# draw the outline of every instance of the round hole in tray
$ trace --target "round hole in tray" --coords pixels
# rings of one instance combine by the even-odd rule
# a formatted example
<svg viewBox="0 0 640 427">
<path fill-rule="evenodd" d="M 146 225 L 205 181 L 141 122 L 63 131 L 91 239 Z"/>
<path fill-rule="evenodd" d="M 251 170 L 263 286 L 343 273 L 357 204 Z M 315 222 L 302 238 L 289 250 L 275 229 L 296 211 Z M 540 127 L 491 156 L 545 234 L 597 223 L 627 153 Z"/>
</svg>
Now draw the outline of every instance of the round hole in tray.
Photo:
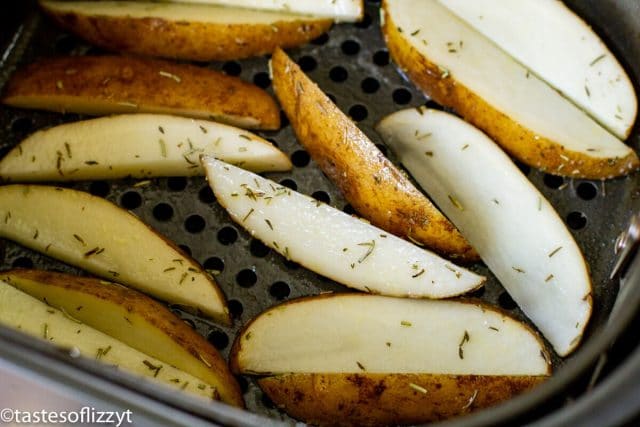
<svg viewBox="0 0 640 427">
<path fill-rule="evenodd" d="M 529 175 L 531 171 L 531 167 L 521 162 L 517 161 L 515 161 L 516 166 L 517 166 L 524 175 L 527 176 Z"/>
<path fill-rule="evenodd" d="M 341 44 L 341 48 L 342 52 L 346 55 L 355 55 L 359 53 L 360 49 L 360 45 L 357 41 L 353 40 L 346 40 Z"/>
<path fill-rule="evenodd" d="M 261 403 L 268 409 L 274 409 L 275 407 L 275 405 L 271 399 L 264 393 L 262 393 L 261 398 Z"/>
<path fill-rule="evenodd" d="M 209 333 L 207 337 L 208 341 L 212 344 L 219 350 L 223 350 L 227 347 L 229 343 L 229 339 L 228 335 L 224 332 L 217 329 L 212 329 Z"/>
<path fill-rule="evenodd" d="M 372 20 L 371 15 L 368 14 L 370 13 L 365 13 L 363 17 L 362 21 L 355 23 L 355 27 L 362 29 L 367 29 L 372 24 Z"/>
<path fill-rule="evenodd" d="M 411 92 L 405 88 L 398 88 L 393 91 L 392 96 L 394 102 L 399 105 L 405 105 L 411 102 L 412 96 Z"/>
<path fill-rule="evenodd" d="M 320 46 L 326 44 L 329 40 L 329 34 L 327 33 L 325 33 L 316 38 L 311 41 L 312 44 Z"/>
<path fill-rule="evenodd" d="M 222 69 L 225 74 L 232 76 L 239 76 L 242 72 L 242 68 L 240 64 L 238 62 L 234 61 L 228 61 L 223 64 Z"/>
<path fill-rule="evenodd" d="M 359 122 L 365 120 L 368 116 L 368 112 L 367 108 L 363 105 L 360 104 L 356 104 L 351 107 L 348 112 L 349 115 L 354 121 Z"/>
<path fill-rule="evenodd" d="M 330 196 L 327 192 L 319 190 L 320 191 L 315 191 L 311 196 L 315 199 L 321 202 L 328 204 L 330 204 L 331 200 Z"/>
<path fill-rule="evenodd" d="M 253 270 L 249 269 L 242 269 L 236 276 L 236 283 L 240 286 L 244 288 L 248 288 L 254 286 L 257 281 L 257 275 Z"/>
<path fill-rule="evenodd" d="M 348 72 L 344 67 L 340 66 L 336 66 L 330 69 L 329 76 L 332 81 L 340 83 L 346 81 L 348 78 Z"/>
<path fill-rule="evenodd" d="M 220 243 L 226 246 L 235 243 L 238 238 L 238 233 L 233 227 L 229 226 L 224 226 L 226 227 L 221 228 L 217 234 L 217 238 Z"/>
<path fill-rule="evenodd" d="M 347 204 L 342 208 L 343 212 L 349 215 L 357 215 L 357 213 L 353 207 L 349 204 Z"/>
<path fill-rule="evenodd" d="M 33 268 L 34 264 L 32 260 L 30 258 L 26 257 L 17 257 L 12 263 L 12 267 L 15 268 L 22 268 L 29 269 Z"/>
<path fill-rule="evenodd" d="M 470 292 L 468 295 L 473 298 L 482 298 L 485 293 L 486 290 L 484 286 L 480 288 L 475 290 L 475 291 Z"/>
<path fill-rule="evenodd" d="M 335 104 L 337 103 L 337 99 L 336 98 L 333 94 L 329 93 L 325 93 L 326 96 Z"/>
<path fill-rule="evenodd" d="M 204 203 L 207 204 L 211 204 L 215 202 L 215 196 L 211 188 L 207 185 L 203 187 L 202 187 L 198 194 L 199 200 Z"/>
<path fill-rule="evenodd" d="M 275 298 L 279 300 L 282 300 L 286 298 L 290 295 L 290 288 L 287 282 L 279 281 L 272 284 L 269 289 L 270 294 Z"/>
<path fill-rule="evenodd" d="M 372 77 L 366 77 L 361 83 L 361 88 L 363 92 L 368 94 L 372 94 L 378 91 L 380 87 L 380 84 L 378 80 Z"/>
<path fill-rule="evenodd" d="M 298 64 L 304 72 L 310 72 L 316 69 L 317 67 L 317 62 L 312 56 L 306 55 L 301 57 L 300 57 L 297 62 Z"/>
<path fill-rule="evenodd" d="M 128 210 L 132 210 L 137 208 L 141 206 L 142 202 L 142 198 L 140 194 L 134 191 L 128 191 L 122 195 L 120 199 L 120 203 L 122 207 Z"/>
<path fill-rule="evenodd" d="M 444 110 L 443 106 L 436 102 L 436 101 L 429 99 L 425 104 L 425 105 L 428 109 L 432 109 L 441 111 Z"/>
<path fill-rule="evenodd" d="M 256 73 L 253 77 L 253 82 L 259 87 L 264 89 L 268 88 L 271 84 L 271 80 L 268 73 L 266 72 L 258 72 L 260 73 Z"/>
<path fill-rule="evenodd" d="M 289 125 L 289 120 L 285 112 L 281 110 L 280 113 L 281 128 L 283 128 Z"/>
<path fill-rule="evenodd" d="M 204 263 L 203 262 L 203 267 L 214 274 L 218 274 L 224 271 L 225 265 L 222 259 L 217 257 L 211 257 L 207 259 L 206 259 Z"/>
<path fill-rule="evenodd" d="M 177 246 L 186 254 L 189 256 L 193 255 L 192 254 L 192 251 L 190 247 L 188 245 L 182 244 L 178 244 Z"/>
<path fill-rule="evenodd" d="M 596 186 L 592 183 L 588 182 L 581 182 L 577 187 L 576 191 L 578 196 L 582 199 L 588 201 L 594 199 L 597 195 L 598 191 Z"/>
<path fill-rule="evenodd" d="M 516 309 L 517 305 L 510 295 L 505 291 L 500 294 L 498 299 L 498 303 L 500 307 L 506 310 L 511 310 Z"/>
<path fill-rule="evenodd" d="M 270 248 L 262 243 L 261 241 L 257 239 L 253 239 L 250 244 L 250 251 L 252 255 L 259 258 L 263 258 L 267 256 L 270 251 Z"/>
<path fill-rule="evenodd" d="M 283 263 L 286 268 L 290 270 L 298 270 L 300 267 L 300 265 L 293 261 L 285 259 Z"/>
<path fill-rule="evenodd" d="M 167 187 L 172 191 L 183 191 L 187 186 L 188 182 L 186 177 L 171 177 L 167 179 Z"/>
<path fill-rule="evenodd" d="M 381 66 L 385 66 L 389 64 L 389 55 L 388 50 L 384 49 L 378 51 L 374 53 L 373 57 L 373 61 L 375 65 Z"/>
<path fill-rule="evenodd" d="M 162 202 L 156 205 L 153 209 L 153 215 L 156 220 L 164 222 L 171 220 L 174 214 L 174 211 L 171 205 L 166 203 Z"/>
<path fill-rule="evenodd" d="M 570 212 L 567 216 L 566 220 L 567 224 L 571 229 L 575 230 L 579 230 L 584 228 L 587 224 L 587 217 L 581 212 L 573 211 L 575 212 Z"/>
<path fill-rule="evenodd" d="M 100 197 L 105 197 L 109 194 L 110 190 L 110 186 L 107 182 L 103 181 L 95 181 L 90 184 L 89 188 L 89 192 L 93 195 Z"/>
<path fill-rule="evenodd" d="M 564 178 L 559 176 L 549 174 L 545 174 L 543 181 L 545 185 L 549 188 L 554 189 L 558 189 L 564 182 Z"/>
<path fill-rule="evenodd" d="M 27 133 L 32 130 L 33 126 L 33 120 L 28 117 L 18 117 L 11 122 L 11 132 L 22 134 Z"/>
<path fill-rule="evenodd" d="M 293 164 L 297 167 L 304 167 L 308 165 L 310 161 L 310 157 L 308 153 L 304 150 L 296 150 L 291 156 L 291 160 Z"/>
<path fill-rule="evenodd" d="M 280 181 L 280 184 L 292 190 L 296 191 L 298 188 L 297 183 L 293 180 L 288 178 Z"/>
<path fill-rule="evenodd" d="M 199 215 L 195 214 L 188 217 L 185 221 L 184 225 L 186 230 L 190 233 L 194 234 L 202 232 L 206 226 L 206 222 L 204 218 Z"/>
<path fill-rule="evenodd" d="M 232 300 L 229 300 L 227 304 L 228 304 L 229 311 L 232 317 L 232 318 L 237 319 L 241 317 L 244 309 L 242 303 L 239 301 L 234 299 L 230 299 Z"/>
</svg>

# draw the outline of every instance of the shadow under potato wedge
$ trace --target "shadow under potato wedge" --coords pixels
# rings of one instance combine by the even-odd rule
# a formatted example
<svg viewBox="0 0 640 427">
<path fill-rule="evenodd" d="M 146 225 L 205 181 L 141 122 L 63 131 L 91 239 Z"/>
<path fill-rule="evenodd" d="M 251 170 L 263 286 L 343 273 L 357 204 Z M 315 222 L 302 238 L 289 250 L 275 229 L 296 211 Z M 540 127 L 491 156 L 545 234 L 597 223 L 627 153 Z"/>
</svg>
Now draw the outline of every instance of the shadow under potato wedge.
<svg viewBox="0 0 640 427">
<path fill-rule="evenodd" d="M 292 14 L 285 11 L 273 12 L 198 4 L 127 1 L 55 1 L 43 0 L 39 4 L 59 25 L 93 44 L 109 50 L 161 57 L 201 61 L 241 59 L 270 53 L 278 46 L 289 48 L 304 44 L 328 31 L 333 24 L 332 18 Z"/>
<path fill-rule="evenodd" d="M 247 129 L 277 130 L 280 126 L 279 109 L 274 100 L 266 91 L 241 79 L 202 67 L 160 60 L 122 56 L 75 56 L 42 59 L 16 71 L 8 82 L 2 97 L 2 103 L 13 107 L 95 115 L 134 113 L 152 113 L 169 114 L 216 121 Z"/>
<path fill-rule="evenodd" d="M 359 214 L 376 226 L 391 233 L 432 249 L 449 258 L 462 261 L 473 261 L 479 259 L 476 252 L 453 225 L 443 215 L 380 151 L 367 137 L 303 72 L 282 50 L 276 50 L 272 57 L 271 64 L 274 90 L 300 142 L 323 171 L 338 187 L 346 199 Z"/>
<path fill-rule="evenodd" d="M 35 326 L 40 329 L 41 324 L 43 337 L 55 343 L 79 345 L 82 354 L 109 363 L 108 355 L 116 344 L 112 343 L 108 347 L 106 342 L 97 342 L 101 347 L 93 354 L 86 353 L 86 348 L 91 345 L 91 340 L 87 341 L 87 331 L 76 332 L 76 328 L 88 326 L 138 351 L 154 358 L 154 363 L 147 360 L 139 361 L 135 352 L 123 352 L 124 369 L 136 367 L 148 376 L 158 377 L 165 370 L 174 369 L 188 374 L 188 378 L 164 378 L 164 382 L 180 387 L 198 389 L 197 393 L 239 407 L 244 406 L 240 389 L 218 351 L 201 336 L 161 304 L 140 293 L 116 284 L 97 279 L 52 272 L 33 270 L 13 270 L 0 273 L 0 280 L 5 282 L 0 288 L 13 287 L 47 304 L 44 309 L 52 308 L 60 310 L 60 314 L 73 322 L 72 328 L 58 328 L 52 322 L 52 317 L 43 312 L 40 321 Z M 5 307 L 1 316 L 18 318 L 27 307 L 18 305 L 14 307 Z M 26 324 L 11 325 L 20 326 L 27 332 Z"/>
</svg>

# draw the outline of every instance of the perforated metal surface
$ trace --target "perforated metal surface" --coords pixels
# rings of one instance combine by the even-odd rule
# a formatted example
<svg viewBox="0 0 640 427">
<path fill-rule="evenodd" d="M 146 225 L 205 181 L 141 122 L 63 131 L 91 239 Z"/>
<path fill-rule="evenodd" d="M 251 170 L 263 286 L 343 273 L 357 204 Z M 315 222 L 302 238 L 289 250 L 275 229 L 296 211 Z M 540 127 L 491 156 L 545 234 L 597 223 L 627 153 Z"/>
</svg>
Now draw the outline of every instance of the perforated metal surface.
<svg viewBox="0 0 640 427">
<path fill-rule="evenodd" d="M 328 291 L 345 291 L 343 287 L 284 260 L 236 226 L 216 202 L 204 178 L 162 178 L 144 182 L 129 180 L 72 183 L 67 186 L 96 194 L 132 211 L 144 221 L 174 241 L 208 269 L 216 271 L 216 278 L 227 296 L 235 322 L 234 327 L 227 329 L 178 310 L 174 311 L 211 341 L 226 356 L 236 333 L 241 326 L 268 307 L 286 299 Z M 360 24 L 335 26 L 329 34 L 302 48 L 290 51 L 291 55 L 320 87 L 334 99 L 339 107 L 353 118 L 367 135 L 386 152 L 373 127 L 377 120 L 398 109 L 425 104 L 436 107 L 400 75 L 389 60 L 379 29 L 378 13 L 379 1 L 367 1 L 367 18 Z M 625 224 L 631 212 L 640 207 L 637 175 L 604 183 L 555 177 L 521 166 L 522 170 L 543 193 L 567 222 L 591 267 L 594 289 L 595 308 L 589 333 L 604 323 L 618 289 L 606 279 L 612 266 L 614 240 Z M 4 84 L 17 65 L 29 63 L 41 57 L 63 54 L 81 55 L 101 52 L 60 31 L 45 18 L 26 22 L 4 60 L 0 72 L 0 84 Z M 281 131 L 260 133 L 290 155 L 295 167 L 291 173 L 267 174 L 269 178 L 349 212 L 354 212 L 296 141 L 285 117 Z M 0 156 L 31 132 L 62 123 L 76 121 L 82 116 L 2 108 L 0 112 Z M 33 267 L 78 273 L 82 272 L 7 241 L 0 241 L 0 263 L 1 267 Z M 271 90 L 267 69 L 267 57 L 242 61 L 199 65 L 220 69 Z M 526 320 L 484 265 L 478 264 L 470 268 L 490 277 L 485 287 L 473 295 L 508 310 L 517 317 Z M 248 409 L 280 419 L 288 418 L 270 404 L 251 380 L 240 378 Z M 611 32 L 604 35 L 614 51 L 625 61 L 632 52 L 623 33 Z M 637 150 L 640 140 L 637 128 L 629 140 Z M 628 67 L 634 81 L 638 81 L 638 63 Z M 553 363 L 560 369 L 562 362 L 556 357 Z"/>
</svg>

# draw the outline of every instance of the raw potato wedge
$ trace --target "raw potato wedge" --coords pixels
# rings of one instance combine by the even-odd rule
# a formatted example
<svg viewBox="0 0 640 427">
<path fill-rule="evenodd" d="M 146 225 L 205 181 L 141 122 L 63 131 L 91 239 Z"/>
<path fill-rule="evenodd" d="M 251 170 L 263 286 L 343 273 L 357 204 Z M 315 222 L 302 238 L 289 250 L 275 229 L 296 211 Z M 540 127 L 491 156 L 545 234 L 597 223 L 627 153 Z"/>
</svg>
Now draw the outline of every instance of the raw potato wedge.
<svg viewBox="0 0 640 427">
<path fill-rule="evenodd" d="M 86 56 L 82 57 L 61 57 L 42 60 L 32 64 L 14 74 L 8 84 L 2 102 L 8 106 L 95 115 L 126 113 L 159 113 L 214 120 L 243 128 L 254 129 L 277 130 L 280 126 L 279 109 L 271 96 L 260 88 L 234 77 L 201 67 L 158 60 L 119 56 Z"/>
<path fill-rule="evenodd" d="M 589 116 L 455 15 L 436 0 L 383 0 L 383 32 L 392 58 L 419 87 L 440 103 L 453 108 L 468 121 L 484 131 L 512 156 L 529 165 L 550 173 L 578 178 L 604 179 L 625 175 L 639 168 L 640 163 L 635 152 L 595 122 Z"/>
<path fill-rule="evenodd" d="M 302 71 L 282 50 L 277 50 L 272 57 L 271 66 L 274 90 L 299 140 L 326 175 L 338 186 L 345 198 L 355 210 L 374 225 L 394 234 L 430 248 L 448 257 L 465 261 L 477 260 L 477 254 L 457 230 L 409 180 L 393 165 L 367 137 Z"/>
<path fill-rule="evenodd" d="M 357 294 L 333 294 L 294 300 L 269 309 L 253 320 L 238 334 L 230 355 L 232 372 L 266 377 L 259 380 L 259 384 L 275 403 L 293 416 L 316 424 L 365 425 L 418 424 L 462 414 L 501 402 L 545 380 L 550 374 L 549 356 L 537 335 L 525 325 L 480 302 L 414 300 Z"/>
<path fill-rule="evenodd" d="M 412 109 L 398 112 L 384 118 L 376 129 L 420 185 L 477 249 L 483 260 L 524 312 L 533 322 L 561 356 L 566 356 L 578 346 L 592 310 L 592 287 L 587 266 L 580 250 L 564 223 L 551 205 L 501 149 L 481 132 L 455 116 L 434 110 Z M 414 136 L 428 134 L 429 138 L 421 139 Z"/>
<path fill-rule="evenodd" d="M 0 161 L 0 180 L 8 182 L 88 180 L 133 177 L 191 176 L 204 174 L 198 157 L 203 154 L 209 154 L 228 162 L 256 172 L 290 170 L 292 166 L 288 157 L 269 142 L 256 135 L 237 128 L 213 122 L 165 115 L 137 114 L 105 117 L 62 125 L 35 133 L 20 143 Z"/>
<path fill-rule="evenodd" d="M 161 304 L 142 294 L 119 285 L 91 278 L 78 277 L 65 274 L 33 270 L 15 270 L 0 273 L 1 280 L 59 310 L 68 317 L 97 330 L 147 355 L 151 356 L 169 367 L 179 370 L 209 385 L 206 389 L 209 396 L 236 406 L 244 406 L 240 389 L 217 350 L 195 331 Z M 53 333 L 55 329 L 51 326 L 49 332 Z"/>
<path fill-rule="evenodd" d="M 44 10 L 62 27 L 98 46 L 111 50 L 160 57 L 202 61 L 241 59 L 271 53 L 277 47 L 289 48 L 305 44 L 329 30 L 333 23 L 331 18 L 305 16 L 282 12 L 272 12 L 197 4 L 173 3 L 154 3 L 134 1 L 46 1 L 39 2 Z"/>
<path fill-rule="evenodd" d="M 338 22 L 356 22 L 362 19 L 364 12 L 363 0 L 253 0 L 165 0 L 165 1 L 181 3 L 197 3 L 235 7 L 282 12 L 305 14 L 314 16 L 331 18 Z"/>
<path fill-rule="evenodd" d="M 512 2 L 505 2 L 498 0 L 438 0 L 444 5 L 505 51 L 591 115 L 597 121 L 620 139 L 627 139 L 637 115 L 637 100 L 634 88 L 625 71 L 616 58 L 589 25 L 558 0 L 528 0 Z"/>
<path fill-rule="evenodd" d="M 209 183 L 218 201 L 228 212 L 233 220 L 246 229 L 250 234 L 290 260 L 294 261 L 315 272 L 350 287 L 372 293 L 408 297 L 444 298 L 459 295 L 480 287 L 485 278 L 454 265 L 438 256 L 334 208 L 247 171 L 204 156 L 203 161 Z"/>
<path fill-rule="evenodd" d="M 22 245 L 98 275 L 137 289 L 163 300 L 201 313 L 225 324 L 230 324 L 230 319 L 224 296 L 215 281 L 194 261 L 172 243 L 158 234 L 135 216 L 106 200 L 84 192 L 56 187 L 29 185 L 8 185 L 0 187 L 0 236 L 17 242 Z"/>
</svg>

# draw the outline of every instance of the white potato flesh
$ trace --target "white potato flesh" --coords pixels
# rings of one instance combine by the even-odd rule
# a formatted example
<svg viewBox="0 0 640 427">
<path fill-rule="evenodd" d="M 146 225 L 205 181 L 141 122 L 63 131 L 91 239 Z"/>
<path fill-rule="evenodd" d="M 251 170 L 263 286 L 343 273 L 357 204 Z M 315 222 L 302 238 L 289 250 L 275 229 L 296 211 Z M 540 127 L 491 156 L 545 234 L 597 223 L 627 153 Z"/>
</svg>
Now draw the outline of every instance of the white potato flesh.
<svg viewBox="0 0 640 427">
<path fill-rule="evenodd" d="M 352 288 L 385 295 L 434 298 L 443 298 L 463 294 L 480 286 L 485 279 L 438 256 L 334 208 L 254 174 L 206 156 L 203 160 L 209 183 L 220 204 L 226 209 L 234 220 L 254 236 L 279 253 L 313 271 Z"/>
<path fill-rule="evenodd" d="M 164 0 L 182 3 L 200 3 L 214 5 L 219 5 L 244 8 L 305 14 L 309 15 L 334 18 L 338 22 L 355 22 L 361 19 L 363 12 L 363 0 Z"/>
<path fill-rule="evenodd" d="M 620 63 L 594 31 L 559 0 L 522 0 L 505 2 L 501 0 L 438 0 L 513 57 L 586 111 L 597 121 L 619 138 L 624 139 L 628 136 L 637 114 L 637 100 L 633 86 Z"/>
<path fill-rule="evenodd" d="M 420 373 L 460 375 L 549 375 L 548 356 L 539 338 L 525 325 L 489 307 L 467 302 L 401 299 L 360 294 L 337 294 L 293 301 L 270 309 L 255 319 L 238 337 L 236 362 L 241 372 L 253 374 L 322 373 Z"/>
<path fill-rule="evenodd" d="M 17 329 L 26 334 L 48 341 L 55 345 L 72 350 L 87 358 L 94 358 L 105 364 L 117 366 L 123 370 L 204 397 L 211 398 L 214 392 L 214 388 L 193 376 L 158 360 L 131 347 L 112 337 L 82 323 L 60 310 L 52 307 L 0 280 L 0 324 Z"/>
<path fill-rule="evenodd" d="M 436 0 L 388 0 L 388 12 L 407 40 L 414 48 L 458 82 L 468 88 L 496 109 L 527 129 L 560 145 L 567 149 L 596 159 L 609 158 L 624 158 L 634 153 L 631 149 L 543 81 Z"/>
<path fill-rule="evenodd" d="M 86 16 L 91 15 L 109 17 L 152 18 L 162 19 L 170 21 L 177 21 L 225 24 L 257 24 L 266 25 L 289 21 L 316 21 L 318 17 L 304 16 L 287 12 L 274 12 L 198 4 L 127 1 L 46 1 L 40 3 L 47 9 L 67 13 L 74 13 Z"/>
<path fill-rule="evenodd" d="M 119 283 L 127 285 L 165 301 L 195 309 L 219 321 L 229 323 L 228 310 L 222 293 L 211 277 L 194 261 L 185 255 L 132 214 L 103 199 L 84 192 L 56 187 L 27 185 L 9 185 L 0 187 L 0 236 L 17 242 L 25 246 Z"/>
<path fill-rule="evenodd" d="M 267 141 L 248 131 L 215 122 L 164 115 L 134 114 L 99 118 L 62 125 L 34 133 L 19 144 L 0 161 L 0 179 L 11 182 L 84 180 L 101 179 L 116 179 L 130 176 L 138 178 L 165 176 L 192 176 L 205 174 L 198 159 L 201 154 L 210 154 L 225 161 L 258 172 L 291 170 L 291 163 L 287 156 Z"/>
<path fill-rule="evenodd" d="M 571 234 L 552 206 L 499 147 L 481 132 L 455 116 L 434 110 L 420 110 L 412 109 L 398 112 L 384 118 L 376 129 L 416 180 L 477 250 L 483 260 L 524 312 L 533 322 L 561 356 L 567 355 L 577 346 L 590 317 L 592 306 L 590 277 L 583 257 Z M 428 135 L 425 139 L 417 136 Z"/>
</svg>

